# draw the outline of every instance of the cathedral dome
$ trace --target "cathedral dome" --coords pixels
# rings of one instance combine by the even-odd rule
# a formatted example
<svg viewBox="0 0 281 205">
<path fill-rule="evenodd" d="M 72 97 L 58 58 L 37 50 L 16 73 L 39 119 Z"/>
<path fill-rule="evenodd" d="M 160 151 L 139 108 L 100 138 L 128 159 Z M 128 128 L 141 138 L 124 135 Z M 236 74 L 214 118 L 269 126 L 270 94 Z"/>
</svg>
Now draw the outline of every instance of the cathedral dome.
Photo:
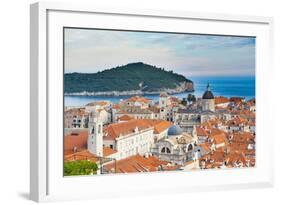
<svg viewBox="0 0 281 205">
<path fill-rule="evenodd" d="M 210 89 L 210 85 L 208 83 L 207 88 L 207 90 L 205 92 L 202 97 L 202 99 L 214 99 L 214 96 Z"/>
<path fill-rule="evenodd" d="M 181 135 L 183 132 L 181 128 L 177 125 L 174 125 L 170 127 L 168 131 L 168 135 Z"/>
</svg>

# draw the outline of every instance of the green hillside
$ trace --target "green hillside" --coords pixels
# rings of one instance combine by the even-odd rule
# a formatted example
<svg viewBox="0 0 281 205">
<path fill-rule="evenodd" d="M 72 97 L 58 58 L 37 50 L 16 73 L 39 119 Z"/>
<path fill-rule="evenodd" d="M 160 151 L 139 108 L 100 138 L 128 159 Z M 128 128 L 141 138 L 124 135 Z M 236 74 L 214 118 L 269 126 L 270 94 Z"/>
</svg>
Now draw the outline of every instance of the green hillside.
<svg viewBox="0 0 281 205">
<path fill-rule="evenodd" d="M 132 63 L 124 66 L 120 66 L 99 72 L 95 73 L 68 73 L 64 74 L 64 88 L 65 93 L 77 93 L 85 91 L 90 92 L 120 91 L 140 90 L 145 91 L 158 91 L 164 88 L 176 88 L 179 84 L 183 82 L 192 83 L 192 81 L 186 78 L 182 75 L 177 74 L 170 71 L 143 63 Z"/>
</svg>

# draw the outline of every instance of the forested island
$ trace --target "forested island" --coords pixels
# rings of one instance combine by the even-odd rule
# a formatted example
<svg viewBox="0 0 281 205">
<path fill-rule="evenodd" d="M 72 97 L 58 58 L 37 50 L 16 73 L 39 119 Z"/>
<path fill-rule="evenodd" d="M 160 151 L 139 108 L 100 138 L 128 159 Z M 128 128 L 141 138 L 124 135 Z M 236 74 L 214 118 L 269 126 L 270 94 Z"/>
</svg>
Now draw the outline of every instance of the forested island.
<svg viewBox="0 0 281 205">
<path fill-rule="evenodd" d="M 105 70 L 95 73 L 64 73 L 64 91 L 65 95 L 125 95 L 148 94 L 156 94 L 162 92 L 166 92 L 170 94 L 188 91 L 190 92 L 194 91 L 193 82 L 182 75 L 167 70 L 163 68 L 160 68 L 140 62 L 136 63 L 132 63 Z"/>
</svg>

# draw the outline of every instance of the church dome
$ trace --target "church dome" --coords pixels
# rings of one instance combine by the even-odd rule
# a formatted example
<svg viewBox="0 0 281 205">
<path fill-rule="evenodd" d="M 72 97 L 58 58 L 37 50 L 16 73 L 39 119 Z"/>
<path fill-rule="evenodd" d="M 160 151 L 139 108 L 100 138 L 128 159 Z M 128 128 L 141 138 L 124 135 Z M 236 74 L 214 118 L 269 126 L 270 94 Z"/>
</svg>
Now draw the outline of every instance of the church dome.
<svg viewBox="0 0 281 205">
<path fill-rule="evenodd" d="M 177 125 L 174 125 L 170 127 L 168 131 L 168 135 L 181 135 L 183 132 L 181 128 Z"/>
<path fill-rule="evenodd" d="M 207 88 L 207 89 L 204 93 L 202 97 L 202 99 L 214 99 L 214 96 L 210 89 L 210 85 L 208 83 Z"/>
</svg>

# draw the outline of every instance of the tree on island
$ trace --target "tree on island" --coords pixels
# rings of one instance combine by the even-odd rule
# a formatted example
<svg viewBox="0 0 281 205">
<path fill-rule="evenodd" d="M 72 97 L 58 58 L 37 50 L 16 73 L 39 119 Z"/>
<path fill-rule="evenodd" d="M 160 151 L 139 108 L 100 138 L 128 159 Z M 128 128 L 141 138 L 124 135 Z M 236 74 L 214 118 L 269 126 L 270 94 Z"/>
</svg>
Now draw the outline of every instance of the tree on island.
<svg viewBox="0 0 281 205">
<path fill-rule="evenodd" d="M 80 160 L 78 161 L 72 161 L 64 162 L 64 176 L 82 175 L 87 175 L 96 174 L 98 169 L 98 167 L 96 163 L 86 160 Z"/>
<path fill-rule="evenodd" d="M 193 103 L 197 100 L 196 99 L 195 95 L 191 94 L 188 94 L 187 100 L 189 103 L 189 105 L 192 101 Z"/>
</svg>

